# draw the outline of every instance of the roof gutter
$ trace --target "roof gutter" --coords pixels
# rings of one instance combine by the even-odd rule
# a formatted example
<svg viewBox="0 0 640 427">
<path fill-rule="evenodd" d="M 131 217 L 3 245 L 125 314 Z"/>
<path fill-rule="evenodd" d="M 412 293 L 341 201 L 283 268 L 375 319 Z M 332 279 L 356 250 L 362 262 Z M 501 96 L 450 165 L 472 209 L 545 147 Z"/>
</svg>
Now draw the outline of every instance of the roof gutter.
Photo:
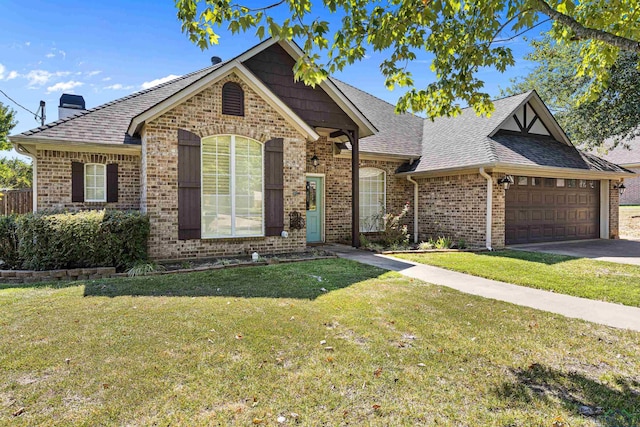
<svg viewBox="0 0 640 427">
<path fill-rule="evenodd" d="M 493 190 L 493 180 L 491 176 L 486 173 L 484 167 L 479 167 L 479 174 L 487 180 L 487 192 L 486 197 L 487 201 L 486 210 L 486 248 L 491 251 L 493 250 L 491 245 L 492 243 L 492 212 Z"/>
<path fill-rule="evenodd" d="M 406 177 L 409 182 L 414 183 L 414 234 L 413 232 L 414 238 L 414 243 L 418 243 L 418 200 L 419 194 L 418 183 L 409 175 Z"/>
</svg>

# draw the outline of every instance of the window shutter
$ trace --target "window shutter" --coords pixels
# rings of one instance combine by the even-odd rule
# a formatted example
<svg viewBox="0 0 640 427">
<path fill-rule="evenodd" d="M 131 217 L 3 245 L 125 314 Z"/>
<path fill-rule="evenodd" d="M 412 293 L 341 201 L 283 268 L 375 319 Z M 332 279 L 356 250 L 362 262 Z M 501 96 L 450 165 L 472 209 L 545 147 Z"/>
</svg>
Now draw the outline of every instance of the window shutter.
<svg viewBox="0 0 640 427">
<path fill-rule="evenodd" d="M 80 162 L 72 162 L 72 202 L 84 202 L 84 164 Z"/>
<path fill-rule="evenodd" d="M 196 239 L 201 239 L 201 148 L 200 137 L 186 130 L 178 129 L 178 237 L 181 240 Z"/>
<path fill-rule="evenodd" d="M 109 202 L 118 202 L 118 166 L 117 162 L 112 164 L 106 164 L 106 188 L 107 192 L 106 201 Z"/>
<path fill-rule="evenodd" d="M 275 138 L 265 142 L 264 157 L 264 165 L 265 175 L 264 179 L 265 191 L 265 232 L 266 236 L 279 236 L 284 228 L 284 208 L 283 163 L 283 138 Z"/>
<path fill-rule="evenodd" d="M 223 85 L 222 92 L 222 113 L 226 115 L 244 116 L 244 93 L 242 87 L 236 83 L 232 82 L 228 82 Z"/>
</svg>

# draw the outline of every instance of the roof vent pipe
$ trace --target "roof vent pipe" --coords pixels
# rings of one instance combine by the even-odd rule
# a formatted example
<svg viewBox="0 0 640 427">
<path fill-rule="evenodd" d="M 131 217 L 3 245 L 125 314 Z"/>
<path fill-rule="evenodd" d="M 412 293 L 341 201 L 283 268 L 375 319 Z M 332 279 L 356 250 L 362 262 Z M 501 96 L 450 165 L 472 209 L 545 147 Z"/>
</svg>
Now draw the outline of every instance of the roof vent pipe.
<svg viewBox="0 0 640 427">
<path fill-rule="evenodd" d="M 217 56 L 212 56 L 211 59 L 211 65 L 215 65 L 221 63 L 223 59 Z"/>
</svg>

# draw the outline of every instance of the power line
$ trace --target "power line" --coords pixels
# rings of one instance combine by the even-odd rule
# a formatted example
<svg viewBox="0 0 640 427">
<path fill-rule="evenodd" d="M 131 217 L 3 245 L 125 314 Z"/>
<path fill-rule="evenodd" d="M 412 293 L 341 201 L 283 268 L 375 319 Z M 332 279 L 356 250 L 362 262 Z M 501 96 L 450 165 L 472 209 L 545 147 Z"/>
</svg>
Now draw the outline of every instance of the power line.
<svg viewBox="0 0 640 427">
<path fill-rule="evenodd" d="M 40 119 L 41 118 L 38 114 L 31 111 L 13 99 L 2 90 L 0 88 L 0 93 L 2 93 L 2 94 L 16 105 L 21 108 L 33 115 L 36 120 Z"/>
</svg>

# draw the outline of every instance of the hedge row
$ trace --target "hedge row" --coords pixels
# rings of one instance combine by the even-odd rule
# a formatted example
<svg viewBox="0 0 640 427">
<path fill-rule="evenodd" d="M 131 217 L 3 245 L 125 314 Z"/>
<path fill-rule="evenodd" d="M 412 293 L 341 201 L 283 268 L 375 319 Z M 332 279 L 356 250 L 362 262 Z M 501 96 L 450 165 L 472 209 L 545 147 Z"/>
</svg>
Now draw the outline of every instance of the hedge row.
<svg viewBox="0 0 640 427">
<path fill-rule="evenodd" d="M 140 261 L 147 259 L 147 242 L 149 235 L 149 222 L 147 217 L 137 212 L 127 212 L 108 210 L 101 211 L 85 211 L 73 213 L 37 213 L 18 216 L 12 215 L 0 217 L 0 259 L 4 263 L 0 268 L 17 268 L 40 270 L 112 266 L 121 271 Z"/>
</svg>

